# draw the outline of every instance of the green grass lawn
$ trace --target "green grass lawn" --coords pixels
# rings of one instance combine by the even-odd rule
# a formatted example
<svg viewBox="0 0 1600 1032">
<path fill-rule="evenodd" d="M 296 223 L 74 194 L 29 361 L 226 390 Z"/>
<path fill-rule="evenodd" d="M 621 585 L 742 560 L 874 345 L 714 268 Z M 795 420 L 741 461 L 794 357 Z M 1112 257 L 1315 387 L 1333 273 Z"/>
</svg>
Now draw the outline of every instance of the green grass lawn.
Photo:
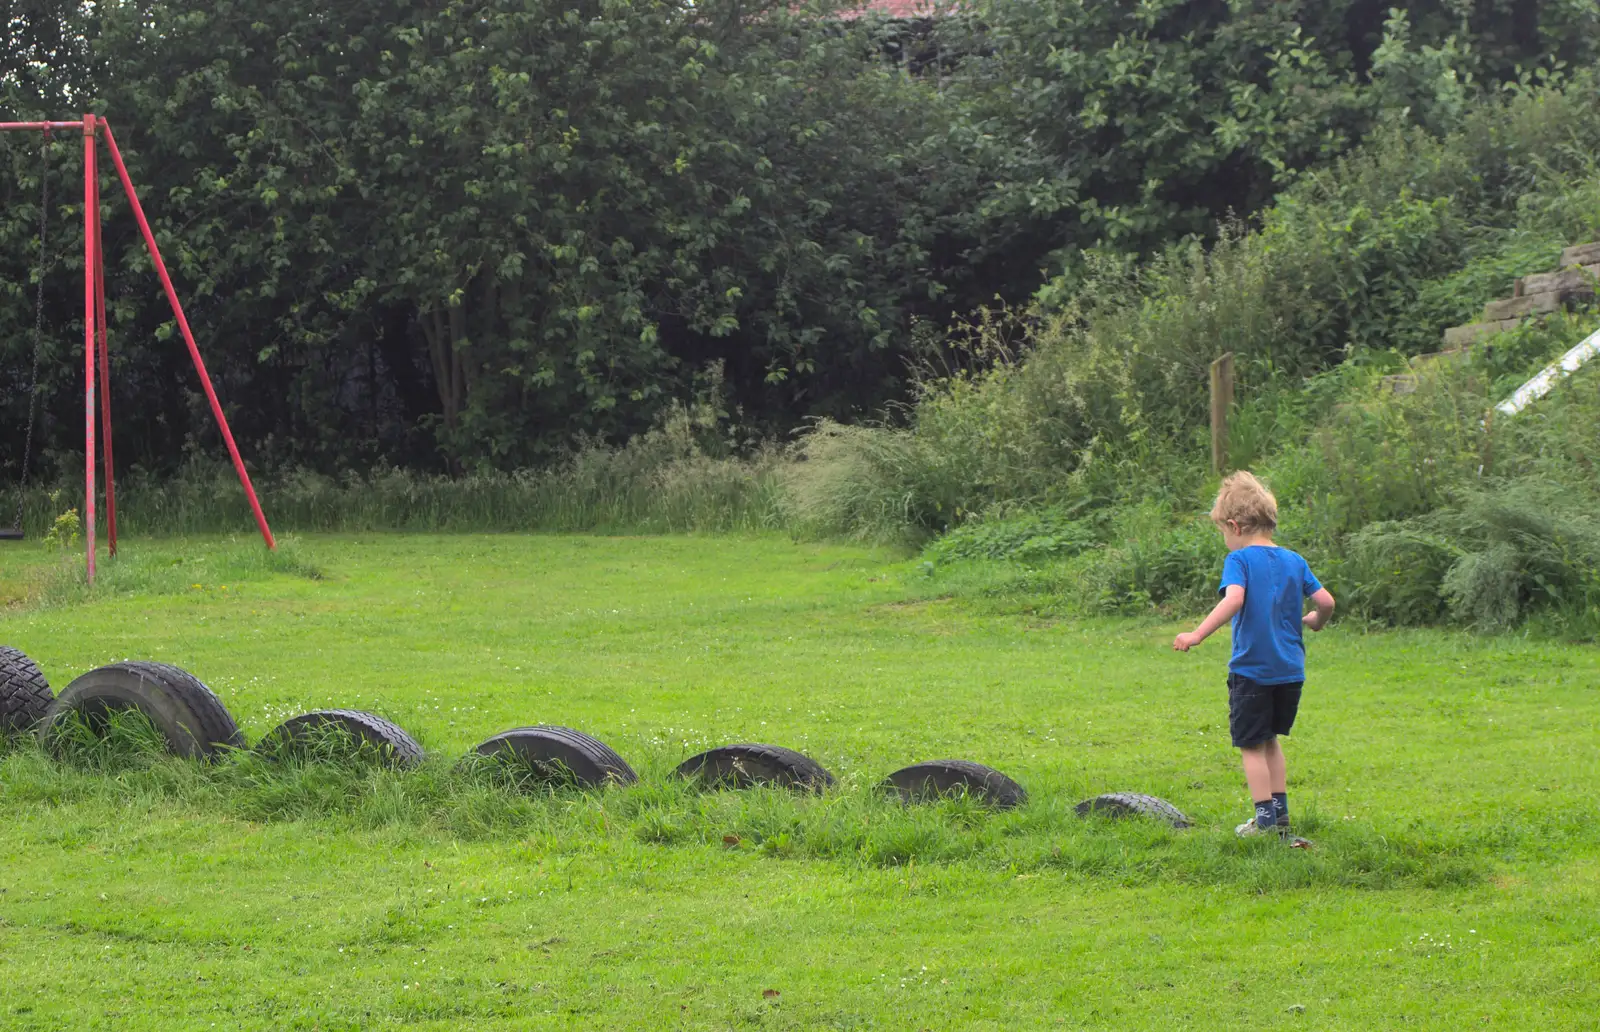
<svg viewBox="0 0 1600 1032">
<path fill-rule="evenodd" d="M 1249 807 L 1226 731 L 1225 636 L 1184 657 L 1169 650 L 1176 626 L 1154 620 L 1056 621 L 990 604 L 914 600 L 892 555 L 770 538 L 308 537 L 268 564 L 244 542 L 135 542 L 92 594 L 51 579 L 52 558 L 32 544 L 0 549 L 0 641 L 32 654 L 59 688 L 85 669 L 129 657 L 184 666 L 218 691 L 252 741 L 295 712 L 330 706 L 372 709 L 398 721 L 438 756 L 415 773 L 275 768 L 243 757 L 211 767 L 131 756 L 96 766 L 51 760 L 24 743 L 0 761 L 0 1029 L 722 1029 L 1343 1028 L 1592 1028 L 1600 1008 L 1600 654 L 1592 647 L 1451 633 L 1363 634 L 1338 625 L 1314 640 L 1302 721 L 1287 748 L 1296 821 L 1319 845 L 1309 855 L 1232 836 Z M 600 736 L 642 772 L 637 787 L 525 797 L 463 775 L 451 761 L 498 730 L 533 723 L 567 724 Z M 699 794 L 667 777 L 674 763 L 707 746 L 753 739 L 802 749 L 840 775 L 837 791 L 811 800 L 768 791 Z M 1033 796 L 1020 811 L 992 815 L 959 801 L 905 810 L 873 793 L 874 782 L 902 764 L 950 756 L 987 762 L 1018 778 Z M 1198 822 L 1189 832 L 1072 816 L 1073 803 L 1120 788 L 1163 795 Z"/>
</svg>

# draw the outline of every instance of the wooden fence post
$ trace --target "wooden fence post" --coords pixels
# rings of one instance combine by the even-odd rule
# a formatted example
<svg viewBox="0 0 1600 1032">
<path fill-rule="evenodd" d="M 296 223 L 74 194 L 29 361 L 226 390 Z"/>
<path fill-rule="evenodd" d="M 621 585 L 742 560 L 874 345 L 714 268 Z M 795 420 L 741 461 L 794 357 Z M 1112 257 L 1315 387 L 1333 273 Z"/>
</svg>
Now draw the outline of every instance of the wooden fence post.
<svg viewBox="0 0 1600 1032">
<path fill-rule="evenodd" d="M 1233 402 L 1234 390 L 1234 354 L 1228 351 L 1210 365 L 1210 406 L 1212 461 L 1214 472 L 1223 474 L 1228 464 L 1228 414 Z"/>
<path fill-rule="evenodd" d="M 1483 448 L 1479 472 L 1480 477 L 1492 475 L 1493 451 L 1493 424 L 1495 411 L 1492 407 L 1486 414 L 1482 425 L 1483 431 Z"/>
</svg>

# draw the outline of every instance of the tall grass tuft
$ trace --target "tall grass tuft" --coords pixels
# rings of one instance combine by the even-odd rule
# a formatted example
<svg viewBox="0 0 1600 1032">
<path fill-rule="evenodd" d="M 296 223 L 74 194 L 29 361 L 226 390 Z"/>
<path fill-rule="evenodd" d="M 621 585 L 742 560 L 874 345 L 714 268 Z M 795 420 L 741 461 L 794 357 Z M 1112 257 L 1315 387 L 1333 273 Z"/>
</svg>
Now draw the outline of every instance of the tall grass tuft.
<svg viewBox="0 0 1600 1032">
<path fill-rule="evenodd" d="M 782 526 L 780 447 L 756 445 L 739 453 L 706 447 L 707 428 L 689 408 L 674 409 L 660 426 L 617 448 L 591 441 L 551 469 L 508 472 L 485 471 L 454 477 L 391 469 L 333 477 L 306 471 L 261 476 L 254 480 L 269 521 L 276 530 L 312 532 L 429 531 L 455 532 L 546 531 L 669 533 L 764 530 Z M 247 532 L 255 522 L 237 479 L 230 468 L 195 464 L 173 479 L 131 476 L 118 483 L 119 528 L 131 535 L 147 536 Z M 30 491 L 24 521 L 30 533 L 42 535 L 60 513 L 75 504 L 72 488 Z"/>
<path fill-rule="evenodd" d="M 95 598 L 132 594 L 155 595 L 178 594 L 194 588 L 215 589 L 275 575 L 321 580 L 325 573 L 303 554 L 299 541 L 292 535 L 278 537 L 276 551 L 265 550 L 258 539 L 237 538 L 225 547 L 201 549 L 187 555 L 127 548 L 115 561 L 100 564 L 94 586 L 89 586 L 78 554 L 67 555 L 44 582 L 37 602 L 45 606 L 69 605 Z"/>
<path fill-rule="evenodd" d="M 1516 480 L 1475 487 L 1457 504 L 1403 522 L 1372 524 L 1355 537 L 1358 550 L 1380 557 L 1377 569 L 1367 570 L 1361 600 L 1373 614 L 1397 622 L 1423 622 L 1445 610 L 1458 622 L 1491 631 L 1509 628 L 1537 609 L 1562 612 L 1573 631 L 1581 628 L 1590 636 L 1600 627 L 1600 519 L 1595 516 L 1595 498 L 1543 480 Z"/>
<path fill-rule="evenodd" d="M 896 541 L 916 540 L 932 528 L 941 528 L 957 518 L 959 511 L 950 500 L 938 497 L 939 459 L 928 451 L 925 442 L 912 433 L 884 426 L 851 426 L 822 419 L 803 438 L 794 462 L 785 469 L 783 513 L 789 525 L 802 532 L 863 540 Z"/>
</svg>

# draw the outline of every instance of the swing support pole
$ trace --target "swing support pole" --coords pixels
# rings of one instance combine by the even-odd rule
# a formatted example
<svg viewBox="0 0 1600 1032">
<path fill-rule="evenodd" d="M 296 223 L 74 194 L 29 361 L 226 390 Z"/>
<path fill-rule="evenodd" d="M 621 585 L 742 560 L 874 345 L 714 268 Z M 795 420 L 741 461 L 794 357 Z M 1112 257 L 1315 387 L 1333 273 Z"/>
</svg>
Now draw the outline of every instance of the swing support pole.
<svg viewBox="0 0 1600 1032">
<path fill-rule="evenodd" d="M 93 216 L 95 257 L 94 266 L 96 323 L 98 334 L 98 356 L 100 408 L 106 518 L 109 554 L 115 558 L 118 548 L 113 451 L 113 425 L 111 416 L 108 329 L 105 296 L 104 253 L 100 206 L 99 177 L 96 173 L 93 183 L 94 194 L 90 208 Z"/>
<path fill-rule="evenodd" d="M 109 125 L 102 120 L 102 126 L 110 155 L 155 267 L 231 458 L 258 525 L 262 537 L 269 551 L 277 549 L 275 541 L 239 451 L 160 252 Z"/>
<path fill-rule="evenodd" d="M 92 584 L 96 575 L 97 416 L 105 480 L 105 507 L 109 553 L 115 557 L 118 545 L 109 387 L 109 357 L 97 147 L 103 135 L 125 195 L 134 214 L 146 246 L 266 546 L 275 551 L 275 541 L 155 239 L 108 122 L 92 113 L 77 121 L 0 122 L 0 131 L 17 130 L 28 131 L 81 130 L 84 142 L 84 185 L 85 489 L 84 516 L 87 580 Z"/>
<path fill-rule="evenodd" d="M 84 525 L 86 544 L 86 571 L 88 583 L 93 584 L 96 571 L 96 518 L 95 507 L 97 482 L 95 460 L 96 404 L 95 389 L 99 333 L 96 325 L 95 286 L 95 268 L 97 256 L 95 227 L 96 159 L 95 115 L 84 115 L 82 126 L 84 153 L 84 238 L 85 254 L 84 277 L 85 379 L 85 479 Z"/>
</svg>

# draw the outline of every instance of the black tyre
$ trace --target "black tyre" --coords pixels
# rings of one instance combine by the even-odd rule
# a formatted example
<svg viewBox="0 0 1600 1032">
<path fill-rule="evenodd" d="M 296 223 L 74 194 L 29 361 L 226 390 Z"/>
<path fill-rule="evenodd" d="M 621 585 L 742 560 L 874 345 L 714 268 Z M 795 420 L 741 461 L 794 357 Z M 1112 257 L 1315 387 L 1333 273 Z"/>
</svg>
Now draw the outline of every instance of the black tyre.
<svg viewBox="0 0 1600 1032">
<path fill-rule="evenodd" d="M 259 753 L 275 756 L 299 755 L 311 757 L 324 755 L 355 759 L 366 757 L 400 767 L 411 767 L 422 760 L 424 753 L 420 745 L 405 731 L 390 721 L 363 711 L 334 709 L 314 711 L 290 719 L 268 733 L 255 748 Z"/>
<path fill-rule="evenodd" d="M 31 730 L 44 718 L 53 700 L 53 696 L 47 680 L 38 666 L 20 650 L 0 645 L 0 734 L 21 732 Z"/>
<path fill-rule="evenodd" d="M 777 746 L 751 743 L 728 745 L 697 754 L 678 766 L 675 771 L 680 777 L 701 779 L 705 784 L 743 789 L 758 785 L 771 785 L 820 792 L 834 785 L 835 777 L 817 762 L 797 751 Z"/>
<path fill-rule="evenodd" d="M 570 728 L 554 726 L 537 726 L 513 729 L 494 736 L 477 746 L 476 753 L 516 768 L 520 774 L 541 782 L 574 783 L 588 787 L 609 783 L 630 784 L 638 780 L 636 773 L 617 753 L 596 738 Z"/>
<path fill-rule="evenodd" d="M 966 794 L 998 808 L 1011 808 L 1026 802 L 1027 794 L 1020 784 L 993 768 L 973 762 L 961 760 L 940 760 L 912 765 L 890 774 L 882 785 L 883 789 L 897 791 L 906 802 L 918 802 L 949 795 Z"/>
<path fill-rule="evenodd" d="M 124 662 L 101 667 L 76 678 L 51 705 L 37 732 L 48 746 L 55 742 L 54 728 L 75 713 L 91 727 L 104 726 L 108 714 L 117 710 L 136 710 L 144 714 L 164 737 L 169 750 L 179 756 L 214 760 L 224 749 L 243 745 L 235 722 L 218 697 L 197 678 L 172 665 L 148 662 Z"/>
<path fill-rule="evenodd" d="M 1175 828 L 1184 829 L 1192 826 L 1192 821 L 1174 806 L 1163 799 L 1149 795 L 1134 793 L 1108 793 L 1086 800 L 1075 807 L 1075 812 L 1082 817 L 1095 812 L 1116 818 L 1135 817 L 1145 817 L 1163 821 Z"/>
</svg>

